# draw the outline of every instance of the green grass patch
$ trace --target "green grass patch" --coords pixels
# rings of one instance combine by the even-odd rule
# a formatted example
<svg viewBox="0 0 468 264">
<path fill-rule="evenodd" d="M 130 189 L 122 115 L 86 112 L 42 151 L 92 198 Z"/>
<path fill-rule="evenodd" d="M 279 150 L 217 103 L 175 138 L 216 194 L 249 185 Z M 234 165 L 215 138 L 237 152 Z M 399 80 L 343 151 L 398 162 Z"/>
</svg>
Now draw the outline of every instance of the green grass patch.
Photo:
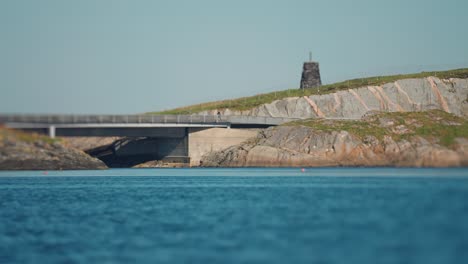
<svg viewBox="0 0 468 264">
<path fill-rule="evenodd" d="M 320 89 L 292 89 L 261 94 L 248 97 L 244 97 L 235 99 L 211 102 L 194 105 L 158 112 L 150 112 L 146 114 L 191 114 L 209 110 L 223 109 L 240 110 L 238 111 L 246 110 L 281 99 L 289 97 L 297 97 L 332 93 L 337 91 L 357 88 L 365 86 L 377 86 L 403 79 L 416 78 L 421 78 L 433 76 L 443 79 L 454 78 L 468 78 L 468 68 L 460 69 L 445 71 L 424 72 L 412 74 L 407 74 L 387 76 L 382 76 L 354 79 L 345 81 L 321 86 Z"/>
<path fill-rule="evenodd" d="M 415 134 L 428 138 L 434 138 L 438 139 L 440 144 L 446 146 L 450 146 L 454 144 L 454 138 L 468 138 L 468 123 L 466 122 L 458 126 L 453 126 L 437 124 L 431 127 L 423 127 L 415 129 Z"/>
<path fill-rule="evenodd" d="M 309 119 L 291 122 L 283 125 L 286 126 L 305 126 L 310 127 L 316 130 L 329 132 L 334 131 L 346 131 L 363 139 L 366 136 L 373 136 L 380 140 L 385 136 L 390 136 L 397 141 L 417 136 L 425 138 L 431 141 L 435 141 L 444 146 L 451 147 L 454 143 L 455 138 L 468 138 L 468 121 L 464 118 L 453 115 L 440 110 L 433 110 L 422 112 L 405 112 L 381 113 L 359 120 L 337 120 L 315 119 Z"/>
</svg>

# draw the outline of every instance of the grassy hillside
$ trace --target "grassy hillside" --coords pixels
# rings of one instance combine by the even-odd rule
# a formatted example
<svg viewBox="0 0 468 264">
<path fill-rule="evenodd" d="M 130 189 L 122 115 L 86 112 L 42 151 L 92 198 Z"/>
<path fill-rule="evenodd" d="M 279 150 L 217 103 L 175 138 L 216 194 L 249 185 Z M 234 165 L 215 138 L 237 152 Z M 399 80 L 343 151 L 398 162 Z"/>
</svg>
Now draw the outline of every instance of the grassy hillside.
<svg viewBox="0 0 468 264">
<path fill-rule="evenodd" d="M 468 138 L 468 120 L 440 110 L 432 110 L 423 112 L 404 112 L 380 113 L 367 117 L 362 120 L 338 120 L 312 119 L 302 120 L 284 124 L 286 126 L 307 126 L 322 131 L 346 131 L 364 139 L 364 137 L 370 135 L 382 140 L 385 135 L 391 136 L 395 140 L 399 140 L 409 138 L 413 136 L 420 136 L 431 140 L 435 140 L 446 147 L 452 145 L 456 137 Z"/>
<path fill-rule="evenodd" d="M 468 78 L 468 68 L 460 69 L 446 71 L 424 72 L 414 74 L 410 74 L 386 76 L 370 77 L 368 78 L 354 79 L 332 84 L 324 85 L 320 87 L 320 92 L 316 89 L 307 89 L 303 90 L 297 89 L 293 89 L 273 92 L 235 99 L 212 102 L 205 103 L 158 112 L 151 112 L 147 114 L 190 114 L 208 110 L 228 108 L 234 110 L 246 110 L 280 99 L 288 97 L 292 97 L 307 96 L 317 94 L 325 94 L 343 90 L 351 89 L 371 85 L 380 85 L 402 79 L 415 78 L 420 78 L 434 76 L 444 79 L 451 78 Z"/>
</svg>

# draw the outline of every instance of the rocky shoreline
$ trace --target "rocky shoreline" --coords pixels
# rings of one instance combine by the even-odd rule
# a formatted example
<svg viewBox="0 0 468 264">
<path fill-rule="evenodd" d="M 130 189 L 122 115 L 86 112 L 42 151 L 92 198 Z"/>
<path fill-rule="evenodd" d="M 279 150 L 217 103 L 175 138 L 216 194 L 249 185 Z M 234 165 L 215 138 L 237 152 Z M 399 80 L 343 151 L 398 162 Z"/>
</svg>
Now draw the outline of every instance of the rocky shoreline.
<svg viewBox="0 0 468 264">
<path fill-rule="evenodd" d="M 468 166 L 468 140 L 466 136 L 468 126 L 466 120 L 438 110 L 434 111 L 402 114 L 398 113 L 377 114 L 366 118 L 362 121 L 325 121 L 315 120 L 310 123 L 305 122 L 277 127 L 269 128 L 259 133 L 256 138 L 221 151 L 210 153 L 202 157 L 203 167 L 318 167 L 341 166 L 365 166 L 424 167 L 451 167 Z"/>
<path fill-rule="evenodd" d="M 0 127 L 0 170 L 73 170 L 96 169 L 106 169 L 107 167 L 103 162 L 98 159 L 94 158 L 79 150 L 66 146 L 58 140 L 53 140 L 45 136 L 17 131 Z"/>
</svg>

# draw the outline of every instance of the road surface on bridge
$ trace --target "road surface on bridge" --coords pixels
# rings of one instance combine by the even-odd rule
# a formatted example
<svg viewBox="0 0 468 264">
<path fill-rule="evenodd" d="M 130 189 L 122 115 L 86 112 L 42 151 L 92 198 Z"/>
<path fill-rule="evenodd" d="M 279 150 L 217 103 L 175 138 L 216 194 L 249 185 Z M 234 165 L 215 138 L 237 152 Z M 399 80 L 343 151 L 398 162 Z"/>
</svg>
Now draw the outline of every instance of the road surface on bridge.
<svg viewBox="0 0 468 264">
<path fill-rule="evenodd" d="M 252 116 L 232 116 L 210 115 L 40 115 L 18 114 L 4 114 L 0 116 L 0 122 L 11 128 L 36 130 L 43 133 L 45 129 L 51 137 L 55 137 L 57 130 L 60 128 L 62 136 L 101 136 L 119 135 L 123 136 L 128 132 L 128 136 L 145 136 L 145 132 L 150 136 L 160 136 L 161 133 L 175 133 L 171 128 L 209 128 L 220 127 L 229 128 L 233 127 L 240 128 L 259 128 L 279 125 L 288 122 L 294 121 L 299 119 L 293 118 L 262 117 Z"/>
</svg>

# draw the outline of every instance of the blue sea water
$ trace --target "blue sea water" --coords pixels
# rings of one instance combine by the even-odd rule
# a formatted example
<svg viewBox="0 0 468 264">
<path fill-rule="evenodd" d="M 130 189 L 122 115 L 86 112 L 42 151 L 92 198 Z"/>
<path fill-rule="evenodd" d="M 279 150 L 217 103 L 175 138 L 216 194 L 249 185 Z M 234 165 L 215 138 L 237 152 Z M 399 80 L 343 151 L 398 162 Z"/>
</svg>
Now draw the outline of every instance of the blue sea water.
<svg viewBox="0 0 468 264">
<path fill-rule="evenodd" d="M 114 169 L 102 171 L 58 171 L 0 172 L 0 263 L 361 263 L 468 263 L 468 169 L 425 169 L 353 168 L 306 169 L 303 173 L 299 168 L 279 169 Z"/>
</svg>

